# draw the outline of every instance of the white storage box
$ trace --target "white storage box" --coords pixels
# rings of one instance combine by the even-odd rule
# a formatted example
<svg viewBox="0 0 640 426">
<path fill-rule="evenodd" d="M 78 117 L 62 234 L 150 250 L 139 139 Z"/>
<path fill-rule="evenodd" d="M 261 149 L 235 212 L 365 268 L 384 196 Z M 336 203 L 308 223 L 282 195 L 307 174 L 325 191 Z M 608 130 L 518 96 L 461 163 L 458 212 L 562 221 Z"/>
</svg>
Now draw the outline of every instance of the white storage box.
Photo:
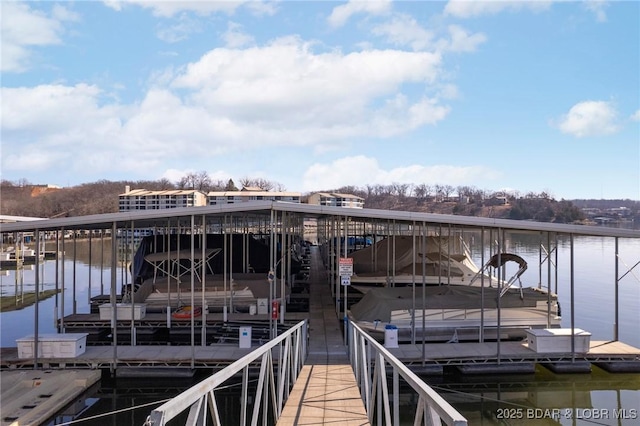
<svg viewBox="0 0 640 426">
<path fill-rule="evenodd" d="M 250 326 L 243 326 L 239 328 L 239 348 L 251 348 L 252 344 L 251 342 L 252 338 L 252 327 Z"/>
<path fill-rule="evenodd" d="M 117 313 L 116 311 L 117 320 L 131 320 L 132 310 L 131 304 L 123 303 L 117 303 L 116 306 Z M 145 317 L 146 313 L 146 304 L 133 304 L 133 320 L 139 320 Z M 112 304 L 103 304 L 99 306 L 100 318 L 102 320 L 111 320 L 112 314 Z"/>
<path fill-rule="evenodd" d="M 398 330 L 396 326 L 390 324 L 385 326 L 385 333 L 384 346 L 387 348 L 398 348 Z"/>
<path fill-rule="evenodd" d="M 88 333 L 67 333 L 63 334 L 44 334 L 38 336 L 38 356 L 45 358 L 74 358 L 84 353 L 86 349 L 86 340 Z M 35 337 L 31 335 L 16 340 L 18 348 L 18 357 L 22 359 L 34 357 L 34 347 Z"/>
<path fill-rule="evenodd" d="M 257 301 L 257 313 L 260 314 L 269 314 L 268 302 L 268 298 L 258 298 Z"/>
<path fill-rule="evenodd" d="M 571 328 L 559 328 L 557 329 L 534 329 L 526 330 L 529 348 L 539 353 L 571 353 Z M 576 353 L 584 353 L 588 352 L 590 345 L 590 339 L 591 333 L 585 331 L 574 327 L 574 349 Z"/>
</svg>

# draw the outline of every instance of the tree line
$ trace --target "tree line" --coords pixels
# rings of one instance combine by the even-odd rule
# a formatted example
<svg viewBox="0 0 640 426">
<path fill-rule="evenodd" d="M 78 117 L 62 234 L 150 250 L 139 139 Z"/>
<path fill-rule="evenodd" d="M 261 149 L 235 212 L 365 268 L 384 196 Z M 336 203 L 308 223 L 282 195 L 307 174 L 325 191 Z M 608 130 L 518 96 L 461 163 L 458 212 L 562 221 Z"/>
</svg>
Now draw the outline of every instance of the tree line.
<svg viewBox="0 0 640 426">
<path fill-rule="evenodd" d="M 386 185 L 378 184 L 367 185 L 363 187 L 347 186 L 317 192 L 332 192 L 352 194 L 363 198 L 367 208 L 453 214 L 471 216 L 479 216 L 566 223 L 576 222 L 585 219 L 581 209 L 570 201 L 564 200 L 557 201 L 547 192 L 530 192 L 523 194 L 517 191 L 495 191 L 480 189 L 470 186 L 458 186 L 422 183 L 418 184 L 394 183 Z M 206 172 L 195 172 L 186 174 L 174 182 L 167 179 L 130 181 L 113 181 L 103 180 L 55 190 L 40 191 L 41 186 L 31 184 L 23 179 L 15 182 L 0 180 L 0 210 L 2 214 L 53 218 L 58 217 L 118 212 L 118 195 L 124 192 L 126 186 L 151 190 L 192 189 L 205 192 L 216 191 L 234 191 L 244 187 L 253 187 L 268 191 L 287 191 L 283 184 L 260 178 L 242 177 L 237 184 L 231 179 L 226 180 L 214 179 Z M 310 194 L 303 194 L 303 201 Z"/>
<path fill-rule="evenodd" d="M 24 178 L 17 181 L 0 180 L 0 213 L 4 215 L 27 216 L 48 218 L 77 216 L 118 212 L 119 208 L 119 194 L 124 193 L 126 185 L 133 189 L 145 189 L 154 191 L 184 189 L 198 190 L 206 193 L 213 191 L 234 191 L 239 189 L 231 178 L 226 181 L 212 178 L 207 172 L 195 172 L 186 174 L 174 182 L 164 178 L 158 180 L 118 181 L 101 180 L 65 188 L 46 188 L 42 185 L 34 185 Z M 260 178 L 243 177 L 238 180 L 240 187 L 253 187 L 268 191 L 285 191 L 284 186 L 280 183 Z"/>
</svg>

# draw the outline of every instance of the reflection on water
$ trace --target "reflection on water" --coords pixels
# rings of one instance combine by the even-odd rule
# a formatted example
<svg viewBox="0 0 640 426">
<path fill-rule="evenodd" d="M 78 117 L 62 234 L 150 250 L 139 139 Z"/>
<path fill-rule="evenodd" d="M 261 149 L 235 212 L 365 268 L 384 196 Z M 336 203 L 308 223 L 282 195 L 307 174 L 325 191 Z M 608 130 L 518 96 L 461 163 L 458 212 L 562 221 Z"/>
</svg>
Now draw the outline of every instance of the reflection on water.
<svg viewBox="0 0 640 426">
<path fill-rule="evenodd" d="M 580 424 L 617 425 L 637 425 L 640 421 L 640 374 L 610 374 L 594 366 L 591 374 L 555 374 L 538 365 L 535 374 L 531 375 L 480 376 L 448 375 L 441 377 L 424 377 L 425 381 L 436 390 L 451 404 L 467 418 L 470 425 L 536 424 L 547 425 L 557 424 L 568 425 Z"/>
<path fill-rule="evenodd" d="M 143 425 L 150 412 L 161 404 L 209 376 L 210 372 L 201 370 L 192 378 L 147 378 L 143 380 L 129 379 L 113 379 L 106 377 L 102 379 L 100 385 L 92 388 L 48 422 L 47 426 L 72 423 L 81 426 L 99 426 L 110 424 L 114 426 L 129 425 Z M 240 424 L 240 401 L 241 395 L 238 381 L 232 379 L 227 387 L 222 387 L 216 394 L 216 399 L 223 424 Z M 173 424 L 186 424 L 186 413 L 174 419 Z M 256 390 L 249 390 L 250 395 Z"/>
<path fill-rule="evenodd" d="M 35 292 L 36 272 L 39 276 L 39 291 L 60 290 L 60 292 L 38 304 L 38 330 L 40 334 L 57 332 L 56 319 L 74 313 L 90 313 L 90 298 L 103 294 L 109 295 L 111 284 L 111 240 L 107 238 L 103 239 L 92 239 L 90 245 L 88 240 L 66 240 L 64 246 L 64 264 L 60 255 L 60 261 L 46 260 L 38 266 L 30 265 L 18 269 L 4 271 L 0 276 L 0 296 L 7 296 Z M 15 340 L 35 332 L 35 306 L 31 305 L 23 309 L 0 313 L 0 344 L 4 347 L 16 346 Z M 115 279 L 116 292 L 120 292 L 122 284 L 131 281 L 123 262 L 118 262 Z M 53 243 L 47 250 L 55 250 Z"/>
<path fill-rule="evenodd" d="M 592 340 L 614 340 L 614 333 L 616 298 L 616 255 L 614 238 L 588 237 L 575 237 L 573 244 L 573 280 L 571 274 L 571 240 L 567 237 L 559 238 L 557 244 L 552 240 L 550 249 L 545 236 L 541 242 L 539 235 L 533 234 L 509 234 L 505 246 L 506 251 L 520 255 L 528 262 L 528 268 L 521 278 L 523 286 L 536 286 L 549 287 L 558 294 L 562 312 L 562 327 L 571 327 L 572 309 L 574 314 L 574 326 L 592 333 Z M 640 239 L 626 239 L 620 238 L 618 246 L 618 277 L 622 277 L 619 282 L 618 289 L 619 319 L 618 317 L 619 339 L 640 348 L 640 334 L 636 331 L 640 320 L 640 271 L 637 267 L 629 272 L 630 268 L 640 262 Z M 474 238 L 471 247 L 474 259 L 478 264 L 482 264 L 480 238 Z M 551 263 L 547 260 L 546 251 L 541 252 L 541 243 L 550 255 Z M 574 297 L 573 307 L 571 302 L 572 284 Z M 553 267 L 557 264 L 557 276 Z M 485 260 L 490 257 L 485 252 Z M 484 240 L 490 241 L 487 235 Z M 505 276 L 510 276 L 508 271 Z"/>
</svg>

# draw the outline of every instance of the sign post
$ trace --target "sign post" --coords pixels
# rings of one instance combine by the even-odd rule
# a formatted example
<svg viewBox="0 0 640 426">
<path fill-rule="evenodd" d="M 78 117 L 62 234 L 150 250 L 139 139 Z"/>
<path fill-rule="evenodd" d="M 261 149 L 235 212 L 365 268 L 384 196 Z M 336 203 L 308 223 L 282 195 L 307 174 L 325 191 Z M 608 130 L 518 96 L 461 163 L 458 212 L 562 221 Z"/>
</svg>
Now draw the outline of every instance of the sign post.
<svg viewBox="0 0 640 426">
<path fill-rule="evenodd" d="M 345 344 L 348 344 L 348 329 L 347 306 L 347 290 L 351 283 L 351 277 L 353 274 L 353 258 L 344 257 L 339 259 L 339 274 L 341 278 L 341 284 L 344 289 L 344 332 Z"/>
</svg>

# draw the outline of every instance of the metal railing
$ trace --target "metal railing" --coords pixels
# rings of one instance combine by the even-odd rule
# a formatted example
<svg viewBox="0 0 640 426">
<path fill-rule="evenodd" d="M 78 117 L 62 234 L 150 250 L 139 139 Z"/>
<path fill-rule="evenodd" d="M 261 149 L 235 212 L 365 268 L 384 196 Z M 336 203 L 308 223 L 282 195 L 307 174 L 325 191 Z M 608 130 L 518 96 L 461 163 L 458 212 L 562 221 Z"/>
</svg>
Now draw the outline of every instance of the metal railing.
<svg viewBox="0 0 640 426">
<path fill-rule="evenodd" d="M 373 424 L 376 420 L 378 425 L 400 425 L 399 392 L 401 376 L 418 396 L 418 400 L 413 425 L 440 425 L 444 423 L 451 426 L 467 426 L 467 420 L 435 391 L 381 345 L 355 324 L 349 320 L 349 357 L 365 406 L 369 420 Z M 387 366 L 391 366 L 392 374 L 392 392 L 390 397 Z"/>
<path fill-rule="evenodd" d="M 287 331 L 194 386 L 188 389 L 152 411 L 146 420 L 145 425 L 162 426 L 176 417 L 189 410 L 185 425 L 202 425 L 207 424 L 222 425 L 215 394 L 216 390 L 233 377 L 242 371 L 242 382 L 240 412 L 240 425 L 245 426 L 248 420 L 249 384 L 249 368 L 259 362 L 259 375 L 254 395 L 252 396 L 253 406 L 249 425 L 256 426 L 260 418 L 265 425 L 268 416 L 272 415 L 275 423 L 281 414 L 285 403 L 304 363 L 307 351 L 307 321 L 304 320 L 292 327 Z M 274 364 L 274 352 L 277 356 L 278 364 Z"/>
</svg>

